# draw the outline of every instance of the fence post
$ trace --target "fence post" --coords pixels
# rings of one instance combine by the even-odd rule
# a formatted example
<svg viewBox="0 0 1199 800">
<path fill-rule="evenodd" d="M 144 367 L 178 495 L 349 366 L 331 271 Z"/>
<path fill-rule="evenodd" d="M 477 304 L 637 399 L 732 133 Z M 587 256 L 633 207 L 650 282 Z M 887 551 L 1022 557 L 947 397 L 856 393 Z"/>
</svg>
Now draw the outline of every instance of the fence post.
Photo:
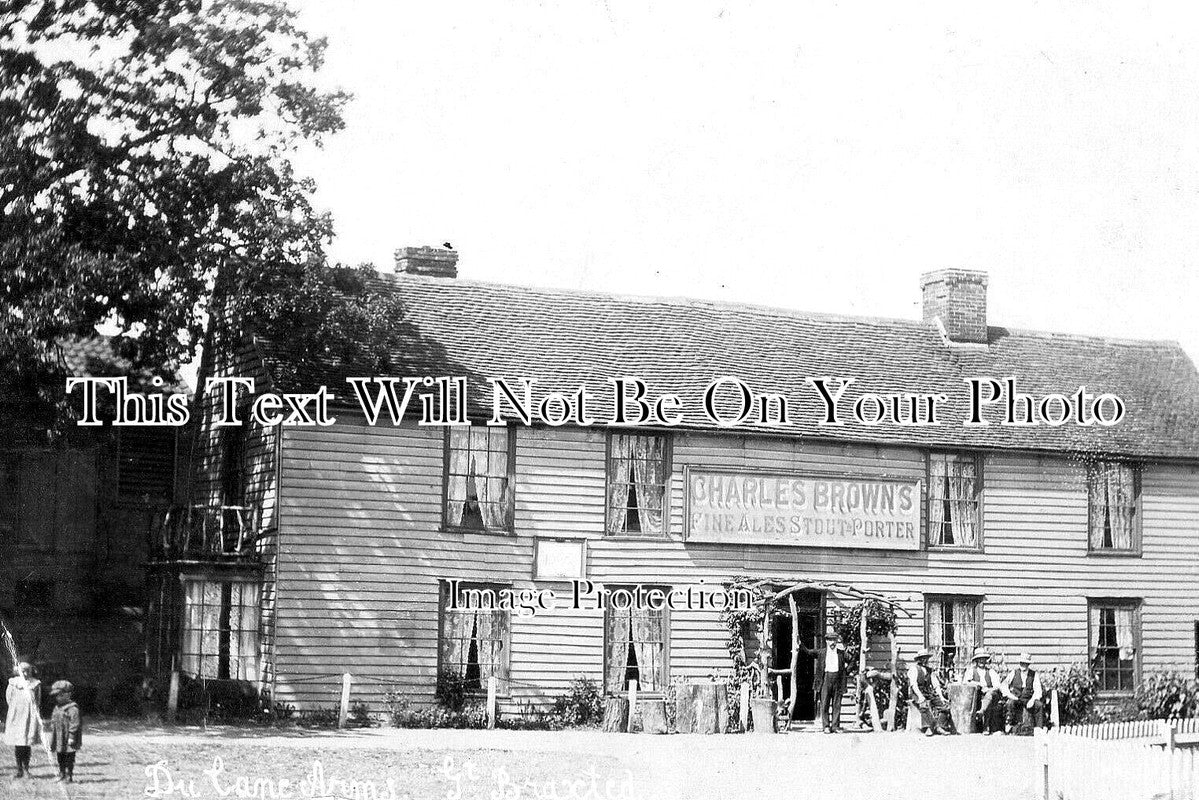
<svg viewBox="0 0 1199 800">
<path fill-rule="evenodd" d="M 1176 747 L 1176 739 L 1175 741 L 1176 730 L 1174 724 L 1170 721 L 1163 720 L 1159 724 L 1159 730 L 1164 742 L 1166 752 L 1173 751 Z"/>
<path fill-rule="evenodd" d="M 348 672 L 343 674 L 342 679 L 342 686 L 338 719 L 338 728 L 345 728 L 348 720 L 352 682 L 352 675 Z"/>
<path fill-rule="evenodd" d="M 1052 727 L 1056 730 L 1060 728 L 1060 708 L 1059 693 L 1056 688 L 1051 691 L 1051 721 Z"/>
<path fill-rule="evenodd" d="M 634 680 L 630 680 L 628 686 L 629 714 L 627 726 L 627 732 L 633 733 L 633 723 L 637 700 L 638 688 L 638 681 Z"/>
<path fill-rule="evenodd" d="M 1043 800 L 1050 800 L 1050 790 L 1048 733 L 1042 728 L 1034 728 L 1034 744 L 1037 755 L 1037 761 L 1040 766 Z"/>
<path fill-rule="evenodd" d="M 748 678 L 742 681 L 739 691 L 739 716 L 741 731 L 744 733 L 748 731 L 750 690 Z"/>
<path fill-rule="evenodd" d="M 170 724 L 174 724 L 176 720 L 177 716 L 180 682 L 180 674 L 177 669 L 173 669 L 171 673 L 169 686 L 167 708 L 167 719 Z"/>
<path fill-rule="evenodd" d="M 495 676 L 489 676 L 487 686 L 487 704 L 486 709 L 488 730 L 496 728 L 497 706 L 497 680 Z"/>
</svg>

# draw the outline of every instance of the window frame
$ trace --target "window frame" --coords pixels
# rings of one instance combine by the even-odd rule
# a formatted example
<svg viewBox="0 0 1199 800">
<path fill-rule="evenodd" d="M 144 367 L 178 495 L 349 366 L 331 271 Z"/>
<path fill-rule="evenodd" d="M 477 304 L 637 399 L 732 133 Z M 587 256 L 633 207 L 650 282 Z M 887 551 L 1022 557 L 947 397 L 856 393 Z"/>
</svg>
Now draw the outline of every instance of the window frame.
<svg viewBox="0 0 1199 800">
<path fill-rule="evenodd" d="M 507 432 L 507 477 L 511 502 L 510 506 L 506 511 L 504 528 L 500 529 L 491 529 L 462 525 L 450 525 L 449 520 L 449 495 L 451 456 L 451 432 L 454 427 L 464 428 L 468 426 L 446 426 L 443 434 L 441 510 L 440 515 L 440 531 L 451 533 L 472 533 L 499 536 L 514 536 L 516 528 L 515 521 L 517 487 L 516 478 L 516 459 L 517 439 L 516 426 L 510 424 L 490 426 L 473 424 L 469 427 L 504 428 Z"/>
<path fill-rule="evenodd" d="M 983 452 L 968 450 L 950 450 L 934 449 L 925 452 L 924 504 L 923 509 L 924 546 L 926 550 L 957 552 L 980 553 L 985 549 L 984 513 L 985 497 L 985 458 Z M 972 545 L 934 543 L 930 524 L 933 499 L 931 492 L 931 475 L 934 456 L 970 457 L 973 461 L 975 470 L 975 489 L 976 543 Z"/>
<path fill-rule="evenodd" d="M 962 593 L 925 593 L 924 597 L 923 642 L 926 649 L 931 649 L 929 633 L 929 604 L 933 602 L 948 603 L 970 602 L 974 604 L 974 621 L 975 641 L 970 647 L 971 652 L 985 641 L 984 620 L 984 613 L 985 595 Z M 937 666 L 934 670 L 939 674 L 944 671 L 944 667 L 941 663 L 941 653 L 935 653 Z M 953 669 L 954 678 L 970 664 L 954 664 Z"/>
<path fill-rule="evenodd" d="M 1084 482 L 1086 493 L 1087 510 L 1085 536 L 1088 556 L 1107 557 L 1140 557 L 1142 553 L 1142 520 L 1143 502 L 1142 478 L 1143 466 L 1138 462 L 1120 459 L 1100 459 L 1087 461 L 1084 467 Z M 1132 471 L 1134 499 L 1132 506 L 1133 512 L 1133 521 L 1131 535 L 1132 540 L 1130 548 L 1095 548 L 1091 541 L 1091 532 L 1096 506 L 1091 500 L 1092 482 L 1092 471 L 1100 464 L 1117 464 L 1129 467 Z"/>
<path fill-rule="evenodd" d="M 458 580 L 458 590 L 475 590 L 514 591 L 513 585 L 495 581 L 479 580 L 468 580 L 456 579 L 442 579 L 437 581 L 438 624 L 436 672 L 434 678 L 436 683 L 446 665 L 444 641 L 446 631 L 447 611 L 447 603 L 452 585 L 451 580 Z M 507 618 L 504 626 L 503 651 L 504 667 L 508 678 L 497 681 L 497 697 L 507 698 L 511 696 L 512 672 L 512 659 L 511 655 L 513 634 L 512 623 L 515 615 L 511 612 L 497 609 L 491 613 L 503 614 Z M 487 680 L 481 677 L 480 692 L 465 692 L 466 696 L 472 698 L 486 697 Z"/>
<path fill-rule="evenodd" d="M 264 590 L 260 576 L 256 574 L 234 573 L 202 573 L 186 572 L 179 575 L 180 597 L 180 614 L 178 632 L 178 652 L 180 669 L 184 669 L 184 665 L 189 657 L 197 658 L 197 678 L 202 676 L 205 654 L 202 647 L 198 653 L 186 652 L 188 632 L 194 630 L 189 626 L 188 583 L 214 584 L 222 587 L 226 584 L 255 587 L 258 602 L 252 606 L 240 603 L 230 608 L 254 608 L 254 644 L 251 656 L 254 678 L 238 677 L 232 674 L 227 678 L 219 678 L 219 650 L 217 654 L 217 675 L 203 677 L 202 680 L 227 680 L 261 684 L 263 680 L 264 669 L 263 656 L 264 628 L 262 616 L 262 606 Z M 239 640 L 247 632 L 240 627 L 240 618 L 236 629 L 231 622 L 229 630 L 230 641 Z M 240 666 L 248 657 L 244 655 L 234 658 L 230 653 L 228 667 L 232 673 L 238 672 L 234 665 Z M 201 643 L 204 637 L 205 629 L 202 624 L 198 630 Z M 217 633 L 219 641 L 220 631 L 218 626 Z M 221 613 L 218 609 L 218 620 Z"/>
<path fill-rule="evenodd" d="M 662 614 L 663 636 L 662 647 L 663 677 L 662 688 L 657 690 L 646 690 L 642 688 L 642 681 L 638 682 L 638 697 L 663 698 L 671 682 L 671 656 L 672 616 L 669 603 L 663 603 Z M 608 663 L 611 641 L 610 619 L 613 610 L 621 610 L 631 614 L 631 609 L 614 609 L 610 604 L 605 606 L 603 618 L 603 646 L 601 656 L 601 667 L 603 675 L 603 694 L 608 697 L 627 693 L 627 683 L 619 689 L 609 686 Z M 604 589 L 610 592 L 622 589 L 634 589 L 639 585 L 648 590 L 657 589 L 669 594 L 673 589 L 671 585 L 660 584 L 617 583 L 604 585 Z"/>
<path fill-rule="evenodd" d="M 670 432 L 654 430 L 630 429 L 610 429 L 605 437 L 604 474 L 604 506 L 605 510 L 603 534 L 604 538 L 610 540 L 654 541 L 671 539 L 672 535 L 672 504 L 671 499 L 674 475 L 673 449 L 674 441 Z M 626 529 L 620 533 L 610 533 L 610 527 L 615 510 L 610 503 L 610 495 L 612 484 L 612 449 L 613 439 L 615 435 L 649 436 L 658 437 L 663 440 L 663 516 L 662 531 L 659 535 L 640 532 L 629 533 Z"/>
<path fill-rule="evenodd" d="M 1142 615 L 1143 599 L 1127 597 L 1087 597 L 1087 637 L 1086 641 L 1088 666 L 1098 677 L 1100 685 L 1096 688 L 1097 695 L 1106 698 L 1132 696 L 1141 681 L 1143 644 L 1142 631 Z M 1132 609 L 1132 630 L 1134 654 L 1131 681 L 1131 687 L 1127 689 L 1111 689 L 1102 687 L 1104 671 L 1099 669 L 1095 663 L 1097 656 L 1092 647 L 1094 632 L 1092 624 L 1092 611 L 1096 609 Z"/>
</svg>

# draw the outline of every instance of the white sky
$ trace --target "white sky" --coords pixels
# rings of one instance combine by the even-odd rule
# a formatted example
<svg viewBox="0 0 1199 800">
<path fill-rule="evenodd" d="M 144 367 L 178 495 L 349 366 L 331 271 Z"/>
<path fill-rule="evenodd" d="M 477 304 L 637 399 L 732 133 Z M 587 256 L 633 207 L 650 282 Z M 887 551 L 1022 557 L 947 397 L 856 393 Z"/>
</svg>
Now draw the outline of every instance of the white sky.
<svg viewBox="0 0 1199 800">
<path fill-rule="evenodd" d="M 948 266 L 990 272 L 990 324 L 1125 337 L 1174 339 L 1199 360 L 1199 39 L 1189 3 L 992 3 L 983 8 L 960 3 L 688 2 L 400 2 L 396 0 L 295 0 L 307 28 L 330 39 L 325 80 L 355 93 L 344 132 L 296 162 L 319 183 L 318 199 L 336 218 L 335 259 L 390 268 L 397 246 L 451 242 L 460 253 L 459 276 L 480 280 L 745 301 L 814 311 L 918 318 L 918 273 Z"/>
</svg>

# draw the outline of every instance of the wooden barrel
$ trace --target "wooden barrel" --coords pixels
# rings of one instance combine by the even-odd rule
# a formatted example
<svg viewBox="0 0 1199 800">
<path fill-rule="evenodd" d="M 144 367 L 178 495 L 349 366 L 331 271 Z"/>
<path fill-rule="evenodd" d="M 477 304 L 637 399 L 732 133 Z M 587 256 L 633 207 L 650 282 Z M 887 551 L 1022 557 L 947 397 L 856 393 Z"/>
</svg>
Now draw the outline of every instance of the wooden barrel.
<svg viewBox="0 0 1199 800">
<path fill-rule="evenodd" d="M 980 687 L 976 684 L 964 683 L 956 683 L 948 685 L 948 697 L 950 708 L 950 715 L 955 728 L 958 732 L 963 734 L 980 732 L 974 716 L 974 712 L 977 707 L 979 700 Z"/>
</svg>

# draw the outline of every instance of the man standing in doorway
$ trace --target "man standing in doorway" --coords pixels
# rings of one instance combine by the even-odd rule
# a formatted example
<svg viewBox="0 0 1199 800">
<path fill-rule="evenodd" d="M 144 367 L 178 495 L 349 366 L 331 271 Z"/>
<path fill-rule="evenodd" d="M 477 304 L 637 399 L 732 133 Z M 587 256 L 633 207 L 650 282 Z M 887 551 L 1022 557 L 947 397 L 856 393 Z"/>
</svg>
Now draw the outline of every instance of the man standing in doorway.
<svg viewBox="0 0 1199 800">
<path fill-rule="evenodd" d="M 817 655 L 816 675 L 818 698 L 818 710 L 820 723 L 825 733 L 837 733 L 840 729 L 841 702 L 845 684 L 844 669 L 845 671 L 844 645 L 839 634 L 832 632 L 826 638 L 826 647 L 822 654 Z"/>
</svg>

